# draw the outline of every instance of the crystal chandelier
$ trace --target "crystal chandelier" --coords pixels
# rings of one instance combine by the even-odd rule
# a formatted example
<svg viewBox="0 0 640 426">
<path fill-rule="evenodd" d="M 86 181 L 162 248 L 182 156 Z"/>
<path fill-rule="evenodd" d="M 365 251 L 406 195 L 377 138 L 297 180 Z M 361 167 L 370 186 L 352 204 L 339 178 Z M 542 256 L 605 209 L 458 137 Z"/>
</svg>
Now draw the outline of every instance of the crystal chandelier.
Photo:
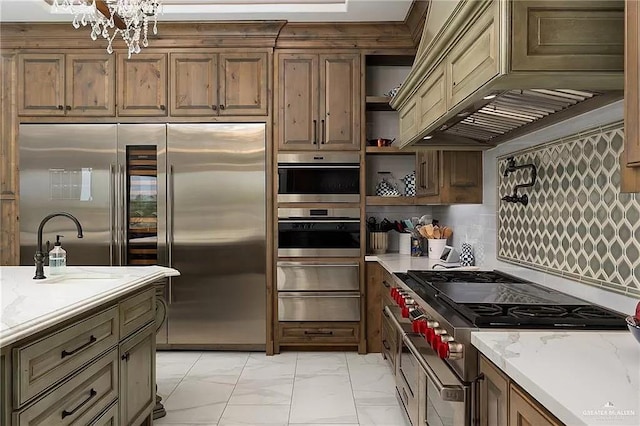
<svg viewBox="0 0 640 426">
<path fill-rule="evenodd" d="M 139 53 L 142 47 L 148 47 L 148 29 L 150 21 L 153 21 L 153 33 L 157 35 L 157 18 L 161 5 L 161 0 L 54 0 L 52 7 L 56 10 L 60 10 L 74 15 L 73 25 L 76 29 L 82 26 L 92 26 L 91 37 L 95 41 L 99 36 L 108 40 L 107 52 L 111 54 L 113 50 L 112 43 L 119 33 L 127 46 L 129 57 L 134 53 Z"/>
</svg>

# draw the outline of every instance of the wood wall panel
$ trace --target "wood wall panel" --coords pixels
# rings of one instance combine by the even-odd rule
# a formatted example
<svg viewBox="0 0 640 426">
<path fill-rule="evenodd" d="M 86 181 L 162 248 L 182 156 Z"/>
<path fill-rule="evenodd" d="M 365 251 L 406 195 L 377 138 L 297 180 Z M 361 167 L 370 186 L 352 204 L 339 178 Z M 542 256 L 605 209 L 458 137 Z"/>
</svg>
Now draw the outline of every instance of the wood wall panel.
<svg viewBox="0 0 640 426">
<path fill-rule="evenodd" d="M 12 53 L 3 53 L 0 57 L 0 265 L 18 265 L 18 235 L 17 208 L 18 198 L 17 141 L 17 109 L 16 102 L 17 70 L 16 55 Z"/>
</svg>

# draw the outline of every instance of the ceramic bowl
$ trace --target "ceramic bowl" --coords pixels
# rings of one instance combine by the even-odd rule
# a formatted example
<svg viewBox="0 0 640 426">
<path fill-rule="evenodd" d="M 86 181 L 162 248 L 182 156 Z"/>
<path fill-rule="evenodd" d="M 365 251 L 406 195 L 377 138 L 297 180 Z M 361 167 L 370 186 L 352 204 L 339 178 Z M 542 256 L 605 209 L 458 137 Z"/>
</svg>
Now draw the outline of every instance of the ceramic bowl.
<svg viewBox="0 0 640 426">
<path fill-rule="evenodd" d="M 626 317 L 626 322 L 628 327 L 632 334 L 639 343 L 640 343 L 640 321 L 635 319 L 633 316 L 630 316 Z"/>
</svg>

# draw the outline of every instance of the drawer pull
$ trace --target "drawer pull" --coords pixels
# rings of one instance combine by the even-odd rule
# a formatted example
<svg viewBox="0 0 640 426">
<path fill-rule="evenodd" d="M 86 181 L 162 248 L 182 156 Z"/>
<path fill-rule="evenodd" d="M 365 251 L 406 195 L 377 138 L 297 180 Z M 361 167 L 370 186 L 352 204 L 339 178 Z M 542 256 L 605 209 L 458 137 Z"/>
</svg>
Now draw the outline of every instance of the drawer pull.
<svg viewBox="0 0 640 426">
<path fill-rule="evenodd" d="M 385 280 L 382 281 L 383 285 L 387 288 L 390 288 L 390 284 Z"/>
<path fill-rule="evenodd" d="M 88 398 L 83 401 L 76 407 L 72 410 L 71 411 L 63 410 L 62 413 L 62 419 L 63 419 L 74 414 L 85 405 L 94 397 L 97 395 L 97 391 L 96 391 L 92 388 L 90 391 Z"/>
<path fill-rule="evenodd" d="M 305 330 L 304 333 L 306 335 L 333 335 L 333 331 L 311 331 Z"/>
<path fill-rule="evenodd" d="M 97 339 L 95 336 L 91 335 L 88 342 L 71 351 L 69 351 L 63 350 L 61 354 L 62 359 L 66 357 L 66 356 L 70 356 L 85 348 L 93 343 L 97 341 Z"/>
<path fill-rule="evenodd" d="M 389 351 L 391 349 L 389 343 L 388 344 L 387 340 L 383 340 L 382 343 L 385 349 Z"/>
<path fill-rule="evenodd" d="M 121 359 L 128 362 L 130 358 L 130 356 L 129 352 L 126 353 L 121 356 Z"/>
</svg>

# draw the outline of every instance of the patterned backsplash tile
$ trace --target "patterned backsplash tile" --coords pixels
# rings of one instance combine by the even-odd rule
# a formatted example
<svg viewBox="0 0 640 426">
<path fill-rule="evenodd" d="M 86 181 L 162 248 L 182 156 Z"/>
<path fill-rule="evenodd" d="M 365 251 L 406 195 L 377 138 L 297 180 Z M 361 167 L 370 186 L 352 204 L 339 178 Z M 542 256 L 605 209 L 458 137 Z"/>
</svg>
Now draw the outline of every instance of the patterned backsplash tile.
<svg viewBox="0 0 640 426">
<path fill-rule="evenodd" d="M 500 157 L 497 162 L 498 176 L 497 255 L 498 259 L 526 266 L 631 296 L 640 296 L 640 200 L 637 195 L 620 193 L 620 171 L 618 159 L 623 147 L 623 122 L 609 125 Z M 509 156 L 514 156 L 517 165 L 532 163 L 537 167 L 538 178 L 534 187 L 519 190 L 519 194 L 528 194 L 529 206 L 500 201 L 501 197 L 512 194 L 514 185 L 529 182 L 530 170 L 524 168 L 503 178 Z"/>
</svg>

